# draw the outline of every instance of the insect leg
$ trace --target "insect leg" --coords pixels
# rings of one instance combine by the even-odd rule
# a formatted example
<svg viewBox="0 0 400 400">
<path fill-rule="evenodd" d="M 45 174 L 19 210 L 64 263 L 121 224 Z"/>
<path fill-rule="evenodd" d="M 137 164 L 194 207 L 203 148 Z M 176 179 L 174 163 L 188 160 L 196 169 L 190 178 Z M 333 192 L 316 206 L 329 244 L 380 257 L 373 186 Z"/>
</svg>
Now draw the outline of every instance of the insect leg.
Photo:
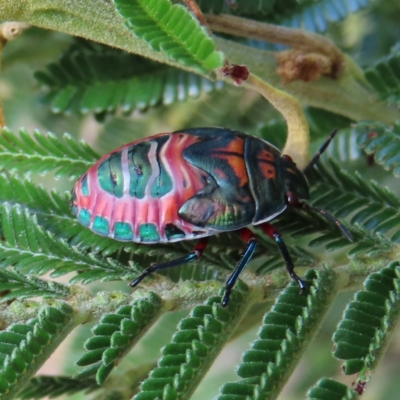
<svg viewBox="0 0 400 400">
<path fill-rule="evenodd" d="M 339 131 L 335 128 L 330 134 L 327 139 L 316 154 L 314 156 L 307 166 L 305 168 L 303 172 L 306 173 L 312 169 L 313 167 L 318 161 L 320 157 L 324 152 L 327 148 L 330 143 L 337 133 Z"/>
<path fill-rule="evenodd" d="M 207 245 L 208 241 L 208 237 L 199 240 L 193 251 L 185 256 L 172 260 L 168 262 L 158 264 L 154 264 L 149 267 L 137 278 L 131 282 L 129 286 L 134 287 L 138 285 L 144 278 L 155 271 L 169 268 L 177 266 L 191 262 L 197 260 L 201 256 L 205 249 Z"/>
<path fill-rule="evenodd" d="M 297 275 L 294 271 L 294 265 L 290 255 L 286 246 L 280 234 L 273 226 L 268 223 L 264 223 L 258 226 L 265 234 L 266 234 L 277 243 L 279 249 L 284 259 L 286 264 L 286 268 L 291 278 L 295 280 L 298 284 L 302 292 L 306 289 L 306 286 L 302 280 Z"/>
<path fill-rule="evenodd" d="M 234 271 L 228 279 L 226 283 L 226 290 L 224 296 L 222 300 L 222 306 L 226 307 L 229 301 L 230 293 L 236 282 L 239 276 L 250 260 L 255 250 L 257 245 L 256 238 L 254 234 L 249 228 L 243 228 L 238 231 L 240 236 L 242 240 L 248 243 L 248 246 L 246 250 L 243 254 Z"/>
</svg>

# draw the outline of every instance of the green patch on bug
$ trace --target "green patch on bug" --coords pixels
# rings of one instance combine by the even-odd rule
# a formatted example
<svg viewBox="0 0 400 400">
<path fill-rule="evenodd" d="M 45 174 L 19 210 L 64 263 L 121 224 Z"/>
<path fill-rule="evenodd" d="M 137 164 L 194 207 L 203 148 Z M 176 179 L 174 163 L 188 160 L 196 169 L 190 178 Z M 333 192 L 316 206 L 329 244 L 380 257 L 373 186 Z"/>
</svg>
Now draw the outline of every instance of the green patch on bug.
<svg viewBox="0 0 400 400">
<path fill-rule="evenodd" d="M 109 224 L 107 220 L 107 219 L 104 218 L 99 216 L 96 216 L 93 223 L 92 228 L 93 231 L 99 234 L 104 235 L 108 235 L 109 233 Z"/>
<path fill-rule="evenodd" d="M 119 198 L 123 196 L 124 183 L 122 165 L 122 153 L 121 151 L 113 153 L 100 164 L 97 171 L 99 184 L 102 189 L 107 192 Z"/>
<path fill-rule="evenodd" d="M 81 186 L 82 194 L 87 197 L 90 193 L 88 183 L 88 177 L 86 173 L 82 179 L 81 184 Z"/>
<path fill-rule="evenodd" d="M 91 218 L 91 213 L 87 210 L 82 208 L 78 216 L 77 217 L 78 221 L 85 226 L 89 226 Z"/>
<path fill-rule="evenodd" d="M 115 225 L 114 232 L 114 238 L 118 240 L 125 240 L 123 241 L 133 240 L 133 234 L 132 229 L 130 224 L 121 222 L 117 222 Z"/>
<path fill-rule="evenodd" d="M 173 188 L 173 183 L 171 178 L 164 167 L 160 161 L 159 165 L 160 169 L 160 172 L 152 188 L 152 197 L 157 198 L 159 198 L 170 192 Z"/>
<path fill-rule="evenodd" d="M 141 241 L 146 242 L 156 242 L 160 240 L 160 237 L 156 227 L 154 224 L 148 223 L 150 224 L 144 224 L 140 225 L 139 230 L 139 236 Z"/>
</svg>

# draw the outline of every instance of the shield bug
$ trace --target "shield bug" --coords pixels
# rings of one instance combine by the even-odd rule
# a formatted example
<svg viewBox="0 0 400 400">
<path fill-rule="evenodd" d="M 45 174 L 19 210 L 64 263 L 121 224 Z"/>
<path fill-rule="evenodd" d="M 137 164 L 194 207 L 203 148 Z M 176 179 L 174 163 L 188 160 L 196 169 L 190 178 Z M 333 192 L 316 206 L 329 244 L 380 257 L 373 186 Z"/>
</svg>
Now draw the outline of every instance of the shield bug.
<svg viewBox="0 0 400 400">
<path fill-rule="evenodd" d="M 227 282 L 222 305 L 227 306 L 232 288 L 239 276 L 250 260 L 257 245 L 256 236 L 247 226 L 255 225 L 275 241 L 284 259 L 291 278 L 297 281 L 302 290 L 306 287 L 294 271 L 292 259 L 280 234 L 269 222 L 291 207 L 317 210 L 335 223 L 351 241 L 351 235 L 338 220 L 323 210 L 314 208 L 303 202 L 309 199 L 309 186 L 305 176 L 296 166 L 292 159 L 264 140 L 240 132 L 222 128 L 199 128 L 159 134 L 127 144 L 105 155 L 83 175 L 78 180 L 72 192 L 72 209 L 79 222 L 98 234 L 122 241 L 131 241 L 149 244 L 175 242 L 185 240 L 199 239 L 193 251 L 187 255 L 168 262 L 152 265 L 130 284 L 133 288 L 152 272 L 188 263 L 199 258 L 205 250 L 209 236 L 228 231 L 236 231 L 248 246 Z M 334 131 L 307 167 L 311 169 L 334 136 Z"/>
</svg>

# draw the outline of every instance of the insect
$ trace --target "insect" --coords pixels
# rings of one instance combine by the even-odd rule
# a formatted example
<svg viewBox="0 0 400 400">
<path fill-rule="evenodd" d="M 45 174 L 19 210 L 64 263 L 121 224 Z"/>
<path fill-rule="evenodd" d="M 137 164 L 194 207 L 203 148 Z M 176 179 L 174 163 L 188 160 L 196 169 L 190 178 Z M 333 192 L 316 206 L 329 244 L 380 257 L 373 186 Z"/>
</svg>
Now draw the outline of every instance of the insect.
<svg viewBox="0 0 400 400">
<path fill-rule="evenodd" d="M 228 231 L 236 231 L 248 246 L 226 284 L 226 289 L 222 302 L 223 307 L 228 304 L 231 291 L 240 274 L 249 262 L 257 246 L 256 235 L 247 227 L 254 224 L 277 243 L 291 278 L 297 281 L 302 291 L 306 286 L 295 272 L 293 262 L 281 235 L 269 222 L 291 207 L 318 211 L 334 222 L 351 241 L 351 235 L 339 221 L 325 211 L 311 206 L 303 201 L 309 199 L 309 186 L 305 176 L 296 166 L 292 159 L 264 140 L 236 131 L 223 128 L 199 128 L 159 134 L 127 144 L 105 155 L 84 174 L 79 178 L 72 192 L 72 210 L 79 222 L 98 234 L 122 241 L 131 241 L 149 244 L 173 242 L 198 239 L 193 251 L 184 256 L 168 262 L 152 265 L 130 284 L 133 288 L 152 272 L 188 263 L 199 258 L 206 248 L 209 236 Z M 333 132 L 307 167 L 311 168 L 318 160 L 320 155 L 337 132 Z"/>
</svg>

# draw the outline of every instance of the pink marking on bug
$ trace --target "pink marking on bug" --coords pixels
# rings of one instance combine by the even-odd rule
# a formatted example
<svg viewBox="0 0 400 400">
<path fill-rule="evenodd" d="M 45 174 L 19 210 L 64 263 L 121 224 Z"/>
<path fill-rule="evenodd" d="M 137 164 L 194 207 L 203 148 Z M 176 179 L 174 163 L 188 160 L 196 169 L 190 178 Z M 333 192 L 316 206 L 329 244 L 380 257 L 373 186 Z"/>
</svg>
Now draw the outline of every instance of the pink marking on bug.
<svg viewBox="0 0 400 400">
<path fill-rule="evenodd" d="M 76 199 L 75 204 L 79 213 L 82 208 L 91 212 L 90 229 L 96 216 L 100 216 L 108 220 L 110 228 L 109 237 L 114 237 L 115 224 L 119 222 L 128 223 L 132 226 L 133 241 L 140 242 L 139 228 L 143 224 L 154 224 L 160 237 L 159 242 L 169 242 L 208 236 L 216 233 L 211 230 L 200 229 L 205 233 L 198 235 L 192 231 L 199 231 L 199 227 L 185 221 L 179 217 L 178 212 L 182 204 L 192 197 L 205 186 L 205 182 L 198 178 L 206 173 L 185 160 L 183 156 L 184 149 L 200 140 L 196 135 L 177 134 L 159 134 L 148 139 L 150 146 L 148 156 L 152 169 L 152 173 L 146 184 L 144 197 L 140 199 L 133 197 L 129 194 L 131 176 L 128 167 L 128 152 L 130 147 L 147 140 L 141 139 L 123 146 L 105 155 L 87 171 L 87 182 L 89 190 L 89 196 L 85 196 L 82 192 L 82 183 L 83 175 L 77 182 L 75 188 Z M 118 198 L 102 189 L 98 181 L 98 168 L 104 160 L 108 158 L 110 154 L 122 151 L 121 158 L 124 184 L 122 197 Z M 160 197 L 152 197 L 152 190 L 160 171 L 158 160 L 164 167 L 173 182 L 171 191 Z M 169 224 L 173 224 L 185 233 L 185 238 L 167 239 L 165 227 Z M 169 136 L 157 158 L 157 150 L 158 142 L 153 139 L 165 135 Z"/>
</svg>

